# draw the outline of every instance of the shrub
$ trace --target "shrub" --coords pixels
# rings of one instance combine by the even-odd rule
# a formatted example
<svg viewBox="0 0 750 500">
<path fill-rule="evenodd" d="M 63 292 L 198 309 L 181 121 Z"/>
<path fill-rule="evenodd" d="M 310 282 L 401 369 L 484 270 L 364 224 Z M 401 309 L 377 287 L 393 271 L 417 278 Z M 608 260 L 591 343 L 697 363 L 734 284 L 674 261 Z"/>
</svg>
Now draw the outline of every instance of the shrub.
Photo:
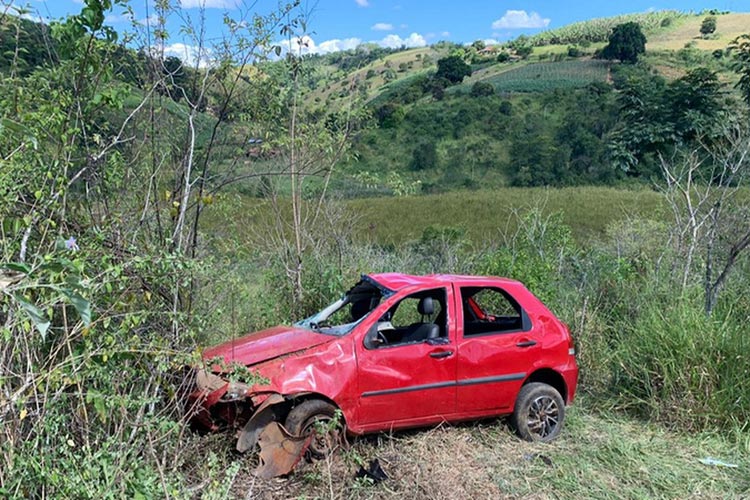
<svg viewBox="0 0 750 500">
<path fill-rule="evenodd" d="M 480 81 L 473 84 L 470 94 L 473 97 L 480 97 L 491 96 L 495 94 L 495 90 L 494 86 L 486 82 Z"/>
</svg>

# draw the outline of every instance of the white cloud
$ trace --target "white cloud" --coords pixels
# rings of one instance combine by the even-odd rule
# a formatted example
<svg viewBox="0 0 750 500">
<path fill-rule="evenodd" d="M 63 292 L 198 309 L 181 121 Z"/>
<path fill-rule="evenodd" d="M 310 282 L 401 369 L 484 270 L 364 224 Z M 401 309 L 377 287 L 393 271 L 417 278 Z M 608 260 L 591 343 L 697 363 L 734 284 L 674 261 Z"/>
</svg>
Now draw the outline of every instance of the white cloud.
<svg viewBox="0 0 750 500">
<path fill-rule="evenodd" d="M 128 22 L 130 21 L 130 17 L 126 15 L 122 14 L 109 14 L 105 16 L 105 22 L 109 24 L 118 24 Z"/>
<path fill-rule="evenodd" d="M 179 42 L 164 46 L 164 56 L 175 56 L 180 58 L 186 66 L 195 67 L 197 62 L 198 67 L 203 68 L 207 67 L 212 63 L 208 50 L 204 48 L 201 49 L 195 46 L 183 44 Z"/>
<path fill-rule="evenodd" d="M 394 28 L 392 24 L 388 23 L 379 23 L 381 22 L 374 24 L 371 28 L 372 30 L 379 31 L 392 31 Z"/>
<path fill-rule="evenodd" d="M 138 24 L 146 26 L 155 26 L 159 24 L 159 16 L 157 15 L 151 15 L 151 16 L 138 20 Z"/>
<path fill-rule="evenodd" d="M 548 26 L 550 22 L 550 18 L 542 18 L 537 12 L 532 12 L 529 14 L 524 10 L 507 10 L 501 18 L 492 23 L 492 29 L 510 29 L 533 28 L 543 28 Z"/>
<path fill-rule="evenodd" d="M 393 34 L 388 35 L 380 41 L 374 42 L 383 47 L 392 48 L 397 48 L 404 46 L 409 48 L 414 47 L 422 47 L 427 45 L 425 38 L 421 35 L 417 33 L 413 33 L 406 38 L 401 38 L 400 36 Z"/>
<path fill-rule="evenodd" d="M 294 54 L 324 54 L 355 49 L 360 45 L 364 43 L 362 39 L 357 38 L 337 39 L 327 40 L 317 44 L 310 36 L 299 37 L 291 40 L 283 40 L 276 43 L 282 48 L 282 53 L 286 53 L 291 50 Z M 409 47 L 422 47 L 427 45 L 426 38 L 417 33 L 413 33 L 407 37 L 403 38 L 394 34 L 389 34 L 384 39 L 368 42 L 383 47 L 392 48 Z"/>
<path fill-rule="evenodd" d="M 284 53 L 290 50 L 295 54 L 324 54 L 353 49 L 362 43 L 362 40 L 358 38 L 334 39 L 325 41 L 318 44 L 309 36 L 302 36 L 304 37 L 294 38 L 290 41 L 284 40 L 278 43 Z"/>
<path fill-rule="evenodd" d="M 358 38 L 348 38 L 343 40 L 335 39 L 322 42 L 318 45 L 319 53 L 327 53 L 348 50 L 354 49 L 362 43 L 362 40 Z"/>
<path fill-rule="evenodd" d="M 451 36 L 451 33 L 447 31 L 444 31 L 440 33 L 440 36 L 446 38 Z"/>
<path fill-rule="evenodd" d="M 361 7 L 368 7 L 369 5 L 369 1 L 367 0 L 355 0 L 356 3 Z"/>
<path fill-rule="evenodd" d="M 180 7 L 185 9 L 196 8 L 206 8 L 229 9 L 233 9 L 238 6 L 239 0 L 179 0 Z"/>
<path fill-rule="evenodd" d="M 493 38 L 486 38 L 488 39 L 484 39 L 483 41 L 486 46 L 490 46 L 499 44 L 499 41 Z"/>
</svg>

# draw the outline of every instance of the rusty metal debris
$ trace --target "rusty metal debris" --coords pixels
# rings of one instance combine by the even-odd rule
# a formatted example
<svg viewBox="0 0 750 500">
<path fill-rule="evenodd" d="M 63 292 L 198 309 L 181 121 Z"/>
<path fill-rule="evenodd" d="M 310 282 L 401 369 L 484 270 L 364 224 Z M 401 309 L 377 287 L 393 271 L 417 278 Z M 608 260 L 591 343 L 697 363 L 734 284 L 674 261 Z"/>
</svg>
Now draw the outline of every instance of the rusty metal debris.
<svg viewBox="0 0 750 500">
<path fill-rule="evenodd" d="M 253 414 L 240 433 L 237 443 L 236 448 L 240 453 L 253 449 L 258 441 L 262 431 L 270 422 L 274 420 L 274 412 L 272 406 L 283 402 L 284 398 L 278 394 L 272 394 L 261 404 Z"/>
<path fill-rule="evenodd" d="M 271 422 L 262 429 L 258 438 L 258 443 L 260 447 L 260 463 L 255 473 L 261 478 L 268 479 L 290 473 L 306 452 L 314 435 L 303 437 L 292 436 L 279 422 Z"/>
</svg>

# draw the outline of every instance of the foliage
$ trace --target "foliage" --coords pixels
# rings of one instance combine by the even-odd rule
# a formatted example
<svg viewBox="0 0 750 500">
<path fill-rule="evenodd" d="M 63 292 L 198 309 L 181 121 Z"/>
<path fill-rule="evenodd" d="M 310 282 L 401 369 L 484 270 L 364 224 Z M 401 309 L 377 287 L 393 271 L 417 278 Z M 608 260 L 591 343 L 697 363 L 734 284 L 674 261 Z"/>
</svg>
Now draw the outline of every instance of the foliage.
<svg viewBox="0 0 750 500">
<path fill-rule="evenodd" d="M 740 76 L 739 80 L 736 85 L 740 90 L 743 99 L 749 108 L 750 106 L 750 35 L 746 34 L 734 40 L 730 47 L 734 60 L 732 67 Z"/>
<path fill-rule="evenodd" d="M 437 63 L 438 68 L 435 77 L 438 78 L 445 78 L 453 84 L 460 83 L 466 76 L 471 76 L 472 72 L 471 67 L 459 56 L 453 55 L 438 60 Z"/>
<path fill-rule="evenodd" d="M 707 16 L 702 22 L 700 28 L 700 32 L 704 37 L 713 34 L 716 30 L 716 16 Z"/>
<path fill-rule="evenodd" d="M 705 68 L 697 68 L 668 84 L 663 78 L 649 74 L 644 69 L 637 69 L 627 72 L 618 97 L 620 108 L 620 122 L 614 132 L 610 146 L 613 159 L 624 171 L 634 175 L 654 175 L 658 168 L 654 158 L 660 154 L 666 154 L 678 144 L 684 144 L 703 138 L 710 138 L 718 132 L 726 117 L 727 107 L 722 95 L 722 86 L 715 73 Z"/>
<path fill-rule="evenodd" d="M 414 150 L 410 167 L 413 170 L 422 170 L 436 168 L 438 164 L 436 146 L 434 142 L 426 141 L 417 145 Z"/>
<path fill-rule="evenodd" d="M 489 83 L 483 81 L 479 81 L 472 84 L 471 95 L 473 97 L 480 97 L 491 96 L 495 94 L 495 87 Z"/>
<path fill-rule="evenodd" d="M 603 49 L 601 54 L 604 59 L 616 59 L 622 62 L 635 63 L 640 55 L 645 53 L 646 38 L 641 29 L 640 25 L 634 22 L 629 22 L 615 26 L 611 34 L 608 39 L 608 43 Z"/>
</svg>

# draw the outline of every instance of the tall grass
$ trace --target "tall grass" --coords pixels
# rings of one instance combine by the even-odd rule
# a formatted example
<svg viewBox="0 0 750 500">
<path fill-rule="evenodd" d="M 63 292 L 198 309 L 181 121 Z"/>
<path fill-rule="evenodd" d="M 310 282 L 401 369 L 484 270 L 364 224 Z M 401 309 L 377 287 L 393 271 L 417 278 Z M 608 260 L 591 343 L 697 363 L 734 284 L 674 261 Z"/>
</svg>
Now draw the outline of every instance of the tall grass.
<svg viewBox="0 0 750 500">
<path fill-rule="evenodd" d="M 750 358 L 748 354 L 745 324 L 731 313 L 709 318 L 702 312 L 700 298 L 676 298 L 651 302 L 638 317 L 633 318 L 630 325 L 623 319 L 614 353 L 614 376 L 612 382 L 622 396 L 620 406 L 633 409 L 642 416 L 684 428 L 701 428 L 743 426 L 750 418 L 750 398 L 746 385 L 750 372 Z"/>
</svg>

